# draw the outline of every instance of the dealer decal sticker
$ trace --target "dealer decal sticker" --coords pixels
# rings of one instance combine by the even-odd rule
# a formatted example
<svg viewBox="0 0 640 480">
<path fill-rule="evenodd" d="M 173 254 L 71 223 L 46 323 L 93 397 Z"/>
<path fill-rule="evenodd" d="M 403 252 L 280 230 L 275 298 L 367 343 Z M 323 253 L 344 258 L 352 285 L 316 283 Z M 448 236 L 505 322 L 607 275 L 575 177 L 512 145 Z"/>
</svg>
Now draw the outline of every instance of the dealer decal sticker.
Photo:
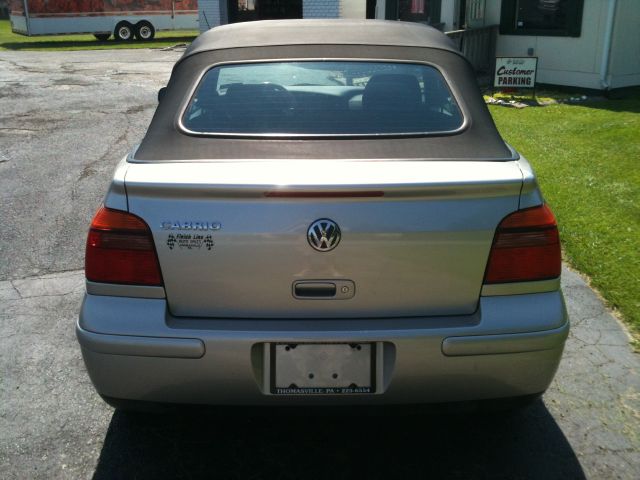
<svg viewBox="0 0 640 480">
<path fill-rule="evenodd" d="M 197 250 L 204 248 L 210 251 L 213 247 L 215 245 L 213 240 L 212 235 L 192 234 L 170 234 L 167 239 L 166 243 L 170 250 L 178 249 Z"/>
</svg>

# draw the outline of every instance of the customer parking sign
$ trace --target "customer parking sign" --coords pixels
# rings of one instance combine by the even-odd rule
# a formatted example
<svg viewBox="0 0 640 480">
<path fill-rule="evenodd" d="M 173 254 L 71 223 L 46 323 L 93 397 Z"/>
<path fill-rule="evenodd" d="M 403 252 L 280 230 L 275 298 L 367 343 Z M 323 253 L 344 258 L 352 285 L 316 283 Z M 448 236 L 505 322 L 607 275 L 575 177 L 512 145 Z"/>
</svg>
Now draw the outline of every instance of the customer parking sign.
<svg viewBox="0 0 640 480">
<path fill-rule="evenodd" d="M 537 67 L 537 57 L 497 57 L 494 81 L 494 87 L 503 88 L 535 88 L 535 84 Z"/>
</svg>

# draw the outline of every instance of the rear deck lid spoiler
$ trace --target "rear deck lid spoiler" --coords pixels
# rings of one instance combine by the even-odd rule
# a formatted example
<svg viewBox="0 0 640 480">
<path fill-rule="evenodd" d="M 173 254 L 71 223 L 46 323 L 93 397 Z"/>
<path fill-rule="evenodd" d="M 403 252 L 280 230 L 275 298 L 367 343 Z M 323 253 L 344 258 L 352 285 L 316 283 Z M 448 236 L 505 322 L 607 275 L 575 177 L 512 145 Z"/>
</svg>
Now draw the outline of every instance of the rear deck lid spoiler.
<svg viewBox="0 0 640 480">
<path fill-rule="evenodd" d="M 334 165 L 328 165 L 328 160 L 316 161 L 263 161 L 191 163 L 158 163 L 130 164 L 126 174 L 126 187 L 129 195 L 157 195 L 200 196 L 265 197 L 273 199 L 303 197 L 329 198 L 334 197 L 374 198 L 383 196 L 387 198 L 420 196 L 439 197 L 507 196 L 517 194 L 522 187 L 523 173 L 516 162 L 379 161 L 373 162 L 355 161 L 331 161 Z M 334 162 L 341 164 L 337 168 Z"/>
</svg>

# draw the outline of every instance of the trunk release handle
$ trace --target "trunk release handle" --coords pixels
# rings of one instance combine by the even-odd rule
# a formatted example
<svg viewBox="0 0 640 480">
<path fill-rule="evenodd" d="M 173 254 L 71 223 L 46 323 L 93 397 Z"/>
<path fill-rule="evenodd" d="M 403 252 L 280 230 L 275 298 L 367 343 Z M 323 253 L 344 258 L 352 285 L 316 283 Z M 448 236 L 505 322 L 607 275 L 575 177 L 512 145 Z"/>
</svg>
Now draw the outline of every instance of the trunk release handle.
<svg viewBox="0 0 640 480">
<path fill-rule="evenodd" d="M 293 282 L 292 291 L 294 297 L 298 299 L 332 299 L 339 300 L 352 298 L 355 294 L 355 285 L 353 281 L 347 280 L 305 280 Z"/>
</svg>

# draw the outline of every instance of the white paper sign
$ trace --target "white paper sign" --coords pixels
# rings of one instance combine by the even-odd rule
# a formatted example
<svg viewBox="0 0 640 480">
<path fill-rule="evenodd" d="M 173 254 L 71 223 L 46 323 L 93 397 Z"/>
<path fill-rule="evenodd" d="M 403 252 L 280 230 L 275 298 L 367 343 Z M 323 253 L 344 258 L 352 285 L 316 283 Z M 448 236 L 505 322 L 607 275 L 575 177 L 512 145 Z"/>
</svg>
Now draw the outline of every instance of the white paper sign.
<svg viewBox="0 0 640 480">
<path fill-rule="evenodd" d="M 494 82 L 494 87 L 535 88 L 535 83 L 538 58 L 534 57 L 497 57 Z"/>
</svg>

